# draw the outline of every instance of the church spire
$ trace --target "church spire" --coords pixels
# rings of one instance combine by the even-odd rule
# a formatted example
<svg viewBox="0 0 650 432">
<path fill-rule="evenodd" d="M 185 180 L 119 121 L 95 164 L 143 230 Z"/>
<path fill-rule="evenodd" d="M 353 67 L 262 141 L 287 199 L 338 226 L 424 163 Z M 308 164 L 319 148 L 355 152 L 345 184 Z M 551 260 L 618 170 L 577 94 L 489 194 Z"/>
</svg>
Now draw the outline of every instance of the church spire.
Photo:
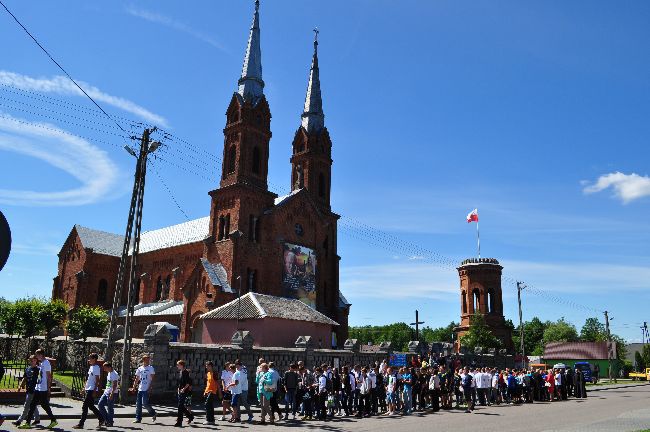
<svg viewBox="0 0 650 432">
<path fill-rule="evenodd" d="M 262 79 L 261 51 L 260 44 L 259 11 L 259 0 L 255 0 L 255 10 L 253 20 L 250 31 L 247 47 L 243 65 L 241 77 L 238 82 L 238 93 L 242 96 L 245 101 L 255 103 L 263 94 L 264 83 Z"/>
<path fill-rule="evenodd" d="M 324 116 L 322 106 L 322 102 L 320 84 L 317 46 L 318 48 L 318 35 L 319 31 L 316 27 L 314 30 L 314 50 L 304 107 L 304 111 L 302 115 L 302 126 L 308 133 L 319 132 L 324 128 Z"/>
</svg>

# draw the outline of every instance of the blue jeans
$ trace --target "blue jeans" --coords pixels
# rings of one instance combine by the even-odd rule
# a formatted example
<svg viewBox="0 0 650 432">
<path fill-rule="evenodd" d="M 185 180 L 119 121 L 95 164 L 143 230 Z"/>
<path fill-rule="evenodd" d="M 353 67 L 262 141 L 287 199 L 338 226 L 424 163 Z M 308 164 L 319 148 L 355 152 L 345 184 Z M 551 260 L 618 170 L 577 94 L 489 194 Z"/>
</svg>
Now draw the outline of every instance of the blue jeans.
<svg viewBox="0 0 650 432">
<path fill-rule="evenodd" d="M 410 413 L 412 410 L 412 389 L 403 388 L 403 394 L 402 392 L 403 400 L 403 409 L 404 413 Z"/>
<path fill-rule="evenodd" d="M 113 423 L 114 415 L 114 400 L 115 396 L 109 397 L 110 395 L 103 394 L 100 398 L 98 405 L 98 408 L 105 420 L 109 425 Z"/>
<path fill-rule="evenodd" d="M 148 413 L 152 416 L 156 416 L 156 412 L 153 408 L 149 402 L 149 395 L 148 391 L 138 391 L 136 401 L 136 420 L 141 421 L 142 419 L 142 411 L 143 405 L 147 409 Z"/>
</svg>

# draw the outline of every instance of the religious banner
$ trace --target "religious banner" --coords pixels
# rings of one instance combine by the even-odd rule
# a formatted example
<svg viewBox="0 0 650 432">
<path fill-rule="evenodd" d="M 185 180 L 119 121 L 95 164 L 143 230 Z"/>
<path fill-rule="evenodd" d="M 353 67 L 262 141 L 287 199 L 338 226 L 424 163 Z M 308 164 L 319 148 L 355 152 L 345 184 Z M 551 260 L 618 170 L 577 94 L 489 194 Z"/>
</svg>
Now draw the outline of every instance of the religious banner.
<svg viewBox="0 0 650 432">
<path fill-rule="evenodd" d="M 402 367 L 403 367 L 407 366 L 407 361 L 406 354 L 391 354 L 389 358 L 389 366 Z"/>
<path fill-rule="evenodd" d="M 286 243 L 283 245 L 284 255 L 283 282 L 284 296 L 297 299 L 313 308 L 316 308 L 316 256 L 312 249 L 302 246 Z"/>
</svg>

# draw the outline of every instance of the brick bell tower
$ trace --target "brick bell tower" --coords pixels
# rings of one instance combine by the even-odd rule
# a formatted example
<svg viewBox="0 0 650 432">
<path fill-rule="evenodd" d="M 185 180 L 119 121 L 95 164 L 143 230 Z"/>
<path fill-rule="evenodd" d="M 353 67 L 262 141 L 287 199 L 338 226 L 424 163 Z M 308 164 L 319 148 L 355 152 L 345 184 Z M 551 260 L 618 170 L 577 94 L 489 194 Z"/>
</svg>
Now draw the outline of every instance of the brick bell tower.
<svg viewBox="0 0 650 432">
<path fill-rule="evenodd" d="M 331 156 L 332 144 L 328 131 L 324 124 L 324 115 L 322 105 L 318 59 L 318 30 L 315 28 L 314 48 L 307 89 L 304 110 L 301 116 L 301 125 L 295 134 L 292 145 L 292 156 L 290 160 L 292 166 L 291 185 L 291 190 L 306 189 L 317 204 L 326 215 L 331 211 L 330 200 L 332 158 Z"/>
<path fill-rule="evenodd" d="M 263 89 L 259 17 L 259 0 L 255 4 L 255 9 L 248 40 L 241 76 L 238 81 L 238 90 L 233 94 L 226 113 L 226 125 L 224 129 L 224 149 L 220 187 L 209 193 L 212 198 L 210 228 L 211 241 L 206 246 L 206 257 L 212 262 L 222 263 L 233 286 L 238 275 L 244 280 L 243 288 L 253 290 L 257 285 L 257 269 L 261 265 L 260 228 L 264 210 L 271 207 L 277 195 L 269 191 L 267 186 L 271 114 Z"/>
<path fill-rule="evenodd" d="M 503 268 L 495 258 L 473 258 L 464 260 L 458 268 L 460 283 L 461 319 L 460 326 L 455 329 L 456 337 L 455 349 L 460 350 L 460 338 L 470 329 L 470 317 L 477 313 L 483 315 L 486 323 L 494 335 L 502 341 L 503 346 L 511 353 L 514 349 L 511 331 L 506 325 L 503 310 L 501 278 Z"/>
</svg>

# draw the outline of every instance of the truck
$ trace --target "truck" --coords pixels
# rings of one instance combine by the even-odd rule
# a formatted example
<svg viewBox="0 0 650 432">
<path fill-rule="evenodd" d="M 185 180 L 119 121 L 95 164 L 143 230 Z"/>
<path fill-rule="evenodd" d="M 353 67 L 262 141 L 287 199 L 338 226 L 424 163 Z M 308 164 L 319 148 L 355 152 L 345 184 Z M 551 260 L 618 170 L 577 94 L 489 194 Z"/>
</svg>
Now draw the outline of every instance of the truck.
<svg viewBox="0 0 650 432">
<path fill-rule="evenodd" d="M 583 374 L 583 376 L 585 383 L 594 383 L 594 385 L 597 381 L 593 373 L 592 372 L 592 367 L 590 363 L 588 362 L 576 362 L 574 365 L 575 368 L 580 370 Z"/>
<path fill-rule="evenodd" d="M 650 381 L 650 368 L 645 368 L 645 372 L 631 372 L 629 373 L 629 377 L 633 380 L 643 380 Z"/>
</svg>

